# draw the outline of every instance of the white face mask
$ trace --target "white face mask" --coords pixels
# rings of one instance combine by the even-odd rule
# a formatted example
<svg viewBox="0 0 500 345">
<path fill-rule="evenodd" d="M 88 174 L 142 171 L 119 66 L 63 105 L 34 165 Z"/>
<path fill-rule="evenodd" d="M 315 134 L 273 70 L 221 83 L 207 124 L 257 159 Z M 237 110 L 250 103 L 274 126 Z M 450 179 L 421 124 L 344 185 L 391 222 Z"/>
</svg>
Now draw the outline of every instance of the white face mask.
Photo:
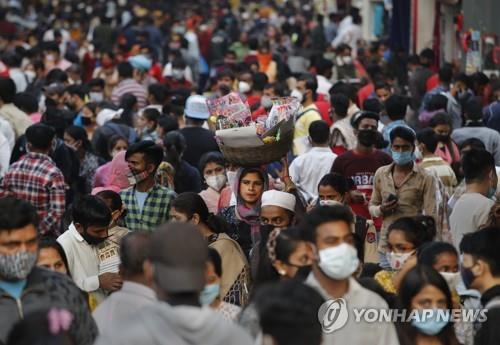
<svg viewBox="0 0 500 345">
<path fill-rule="evenodd" d="M 31 83 L 35 80 L 36 76 L 36 73 L 35 72 L 31 70 L 27 70 L 26 72 L 25 70 L 25 74 L 27 79 L 29 83 Z"/>
<path fill-rule="evenodd" d="M 412 252 L 406 253 L 399 253 L 391 252 L 387 253 L 387 258 L 390 263 L 391 268 L 394 270 L 401 270 L 401 269 L 404 264 L 414 252 L 413 250 Z"/>
<path fill-rule="evenodd" d="M 319 202 L 320 206 L 343 206 L 343 203 L 340 202 L 336 200 L 320 200 Z"/>
<path fill-rule="evenodd" d="M 227 179 L 226 175 L 224 174 L 218 174 L 220 175 L 206 176 L 205 175 L 205 180 L 207 185 L 218 192 L 226 185 Z"/>
<path fill-rule="evenodd" d="M 271 97 L 267 96 L 262 96 L 261 101 L 261 106 L 265 109 L 267 110 L 272 108 L 273 104 Z"/>
<path fill-rule="evenodd" d="M 238 88 L 239 92 L 244 94 L 249 92 L 251 89 L 251 88 L 250 84 L 244 81 L 239 81 L 238 86 Z"/>
<path fill-rule="evenodd" d="M 104 97 L 102 92 L 91 92 L 89 93 L 90 101 L 99 103 L 103 101 Z"/>
<path fill-rule="evenodd" d="M 343 56 L 342 61 L 343 59 L 343 63 L 346 65 L 348 65 L 352 64 L 352 57 L 350 56 Z"/>
<path fill-rule="evenodd" d="M 461 276 L 460 272 L 450 273 L 452 272 L 439 272 L 443 277 L 446 281 L 451 291 L 452 291 L 456 290 L 456 286 L 459 284 L 461 277 Z"/>
<path fill-rule="evenodd" d="M 319 260 L 318 265 L 322 272 L 329 277 L 336 280 L 342 280 L 347 278 L 355 272 L 359 265 L 359 261 L 356 249 L 352 246 L 346 243 L 343 243 L 337 246 L 319 250 Z"/>
<path fill-rule="evenodd" d="M 172 78 L 174 78 L 176 80 L 182 80 L 184 77 L 184 71 L 179 69 L 173 69 L 172 72 Z"/>
<path fill-rule="evenodd" d="M 293 89 L 290 95 L 292 97 L 298 98 L 297 99 L 301 104 L 303 100 L 303 98 L 304 98 L 302 93 L 296 89 Z"/>
</svg>

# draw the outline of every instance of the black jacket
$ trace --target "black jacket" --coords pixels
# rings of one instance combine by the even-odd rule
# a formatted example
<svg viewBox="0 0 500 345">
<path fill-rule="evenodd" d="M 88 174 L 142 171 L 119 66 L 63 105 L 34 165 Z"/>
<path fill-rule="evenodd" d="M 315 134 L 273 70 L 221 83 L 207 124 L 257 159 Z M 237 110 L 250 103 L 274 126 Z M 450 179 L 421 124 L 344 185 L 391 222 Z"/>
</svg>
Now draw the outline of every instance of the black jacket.
<svg viewBox="0 0 500 345">
<path fill-rule="evenodd" d="M 496 285 L 483 293 L 481 300 L 483 307 L 489 309 L 486 313 L 487 320 L 481 324 L 480 328 L 477 332 L 475 339 L 475 345 L 498 345 L 500 341 L 500 285 Z"/>
</svg>

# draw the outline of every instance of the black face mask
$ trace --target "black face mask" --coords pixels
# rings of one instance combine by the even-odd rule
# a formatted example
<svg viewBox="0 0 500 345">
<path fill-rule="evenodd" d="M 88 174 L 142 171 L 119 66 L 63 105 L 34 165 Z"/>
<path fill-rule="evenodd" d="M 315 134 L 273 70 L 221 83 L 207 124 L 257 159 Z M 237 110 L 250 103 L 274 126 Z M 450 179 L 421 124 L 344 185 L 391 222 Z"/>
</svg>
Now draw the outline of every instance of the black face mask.
<svg viewBox="0 0 500 345">
<path fill-rule="evenodd" d="M 358 135 L 358 139 L 360 143 L 364 146 L 369 147 L 375 144 L 377 139 L 377 132 L 373 130 L 359 130 Z"/>
<path fill-rule="evenodd" d="M 88 233 L 85 229 L 84 232 L 81 234 L 85 241 L 90 245 L 98 245 L 103 242 L 108 238 L 106 237 L 98 237 L 88 234 Z"/>
<path fill-rule="evenodd" d="M 312 266 L 310 265 L 308 266 L 302 266 L 298 268 L 298 270 L 293 279 L 295 279 L 299 281 L 304 282 L 307 278 L 312 270 Z"/>
<path fill-rule="evenodd" d="M 83 117 L 82 115 L 81 119 L 82 125 L 86 126 L 91 125 L 92 121 L 91 118 L 87 117 Z"/>
</svg>

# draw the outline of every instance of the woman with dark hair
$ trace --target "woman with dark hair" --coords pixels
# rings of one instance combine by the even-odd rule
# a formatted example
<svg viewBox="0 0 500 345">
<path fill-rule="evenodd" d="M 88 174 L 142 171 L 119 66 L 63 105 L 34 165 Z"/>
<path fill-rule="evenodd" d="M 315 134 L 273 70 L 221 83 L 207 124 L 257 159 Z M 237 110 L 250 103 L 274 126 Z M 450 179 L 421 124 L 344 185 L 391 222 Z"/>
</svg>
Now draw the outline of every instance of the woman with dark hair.
<svg viewBox="0 0 500 345">
<path fill-rule="evenodd" d="M 417 256 L 418 264 L 429 266 L 433 268 L 441 274 L 448 284 L 450 290 L 454 296 L 454 302 L 459 302 L 456 292 L 457 286 L 460 282 L 459 256 L 457 250 L 452 244 L 445 242 L 431 242 L 423 245 L 418 251 Z"/>
<path fill-rule="evenodd" d="M 97 121 L 96 123 L 97 113 L 97 104 L 93 102 L 89 102 L 91 103 L 86 103 L 83 107 L 81 113 L 81 123 L 86 132 L 89 139 L 90 140 L 92 139 L 94 132 L 97 127 Z"/>
<path fill-rule="evenodd" d="M 222 190 L 227 184 L 227 179 L 224 158 L 220 152 L 214 152 L 208 152 L 201 157 L 199 164 L 199 170 L 203 176 L 203 181 L 207 188 L 199 193 L 207 205 L 209 211 L 215 214 L 218 212 L 218 205 Z"/>
<path fill-rule="evenodd" d="M 112 161 L 110 161 L 105 164 L 99 167 L 96 171 L 93 186 L 94 188 L 99 187 L 104 187 L 108 185 L 111 172 Z M 113 135 L 109 140 L 108 146 L 108 150 L 109 154 L 113 159 L 117 154 L 123 151 L 126 151 L 128 147 L 128 143 L 127 139 L 119 135 Z"/>
<path fill-rule="evenodd" d="M 438 272 L 429 266 L 421 265 L 417 265 L 409 271 L 403 278 L 399 291 L 399 301 L 400 309 L 406 311 L 406 315 L 415 315 L 407 322 L 399 322 L 397 326 L 400 344 L 405 345 L 442 344 L 443 345 L 459 345 L 451 319 L 453 306 L 451 293 L 445 280 Z"/>
<path fill-rule="evenodd" d="M 236 205 L 225 208 L 220 211 L 220 215 L 229 223 L 230 227 L 229 235 L 240 244 L 248 258 L 252 247 L 260 241 L 260 212 L 262 195 L 268 188 L 268 179 L 267 174 L 258 168 L 240 168 L 236 174 L 233 189 L 236 196 Z"/>
<path fill-rule="evenodd" d="M 172 202 L 170 212 L 170 217 L 173 221 L 184 222 L 190 222 L 197 225 L 203 236 L 207 239 L 209 247 L 217 250 L 221 256 L 223 273 L 220 286 L 220 295 L 223 300 L 230 303 L 238 305 L 243 305 L 247 303 L 250 278 L 249 267 L 245 254 L 238 243 L 226 234 L 227 224 L 222 218 L 209 213 L 208 209 L 204 201 L 198 194 L 191 192 L 179 194 Z"/>
<path fill-rule="evenodd" d="M 64 133 L 64 141 L 66 145 L 75 151 L 80 161 L 80 169 L 79 176 L 81 180 L 80 183 L 82 184 L 81 189 L 84 194 L 87 194 L 91 192 L 94 180 L 95 173 L 97 169 L 102 163 L 101 159 L 93 153 L 92 146 L 88 138 L 86 130 L 79 126 L 72 125 L 67 128 Z"/>
<path fill-rule="evenodd" d="M 134 117 L 138 110 L 138 101 L 135 95 L 129 93 L 125 93 L 120 99 L 119 108 L 124 110 L 120 118 L 120 122 L 130 127 L 134 128 Z"/>
<path fill-rule="evenodd" d="M 37 266 L 46 268 L 53 271 L 70 276 L 69 268 L 67 258 L 65 253 L 61 245 L 54 239 L 50 237 L 42 237 L 39 242 L 38 246 L 39 248 L 39 252 L 37 262 Z"/>
<path fill-rule="evenodd" d="M 415 265 L 417 249 L 424 244 L 433 241 L 436 234 L 436 228 L 434 218 L 427 216 L 417 216 L 415 217 L 403 217 L 397 220 L 389 226 L 388 231 L 386 252 L 387 259 L 390 264 L 390 269 L 381 271 L 376 274 L 375 278 L 380 285 L 389 293 L 397 293 L 398 284 L 406 272 Z"/>
<path fill-rule="evenodd" d="M 119 194 L 111 190 L 104 190 L 97 193 L 96 196 L 102 199 L 106 204 L 110 210 L 112 219 L 108 229 L 108 239 L 98 246 L 99 268 L 100 274 L 108 272 L 112 272 L 116 273 L 119 271 L 120 257 L 120 244 L 123 237 L 129 233 L 128 229 L 121 226 L 126 215 L 126 210 Z"/>
<path fill-rule="evenodd" d="M 171 164 L 175 170 L 174 181 L 175 191 L 178 193 L 191 192 L 195 192 L 197 193 L 201 191 L 201 182 L 200 175 L 197 169 L 192 166 L 183 159 L 183 155 L 187 147 L 185 139 L 181 132 L 177 131 L 168 132 L 163 141 L 165 152 L 165 161 Z"/>
</svg>

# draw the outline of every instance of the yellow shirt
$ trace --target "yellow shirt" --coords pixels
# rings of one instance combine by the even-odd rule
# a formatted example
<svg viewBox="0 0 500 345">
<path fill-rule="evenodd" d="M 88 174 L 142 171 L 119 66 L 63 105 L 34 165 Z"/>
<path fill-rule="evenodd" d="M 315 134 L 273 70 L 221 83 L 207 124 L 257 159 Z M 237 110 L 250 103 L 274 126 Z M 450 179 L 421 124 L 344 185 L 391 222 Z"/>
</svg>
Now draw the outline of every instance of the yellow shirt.
<svg viewBox="0 0 500 345">
<path fill-rule="evenodd" d="M 294 139 L 293 152 L 295 156 L 305 153 L 305 145 L 304 144 L 309 134 L 309 127 L 311 123 L 315 121 L 322 120 L 321 116 L 315 104 L 314 103 L 302 109 L 301 114 L 302 114 L 297 120 L 295 124 L 294 135 Z"/>
<path fill-rule="evenodd" d="M 392 279 L 394 276 L 396 272 L 392 271 L 390 271 L 382 270 L 375 274 L 374 279 L 382 286 L 385 291 L 389 293 L 396 294 L 397 292 Z"/>
</svg>

